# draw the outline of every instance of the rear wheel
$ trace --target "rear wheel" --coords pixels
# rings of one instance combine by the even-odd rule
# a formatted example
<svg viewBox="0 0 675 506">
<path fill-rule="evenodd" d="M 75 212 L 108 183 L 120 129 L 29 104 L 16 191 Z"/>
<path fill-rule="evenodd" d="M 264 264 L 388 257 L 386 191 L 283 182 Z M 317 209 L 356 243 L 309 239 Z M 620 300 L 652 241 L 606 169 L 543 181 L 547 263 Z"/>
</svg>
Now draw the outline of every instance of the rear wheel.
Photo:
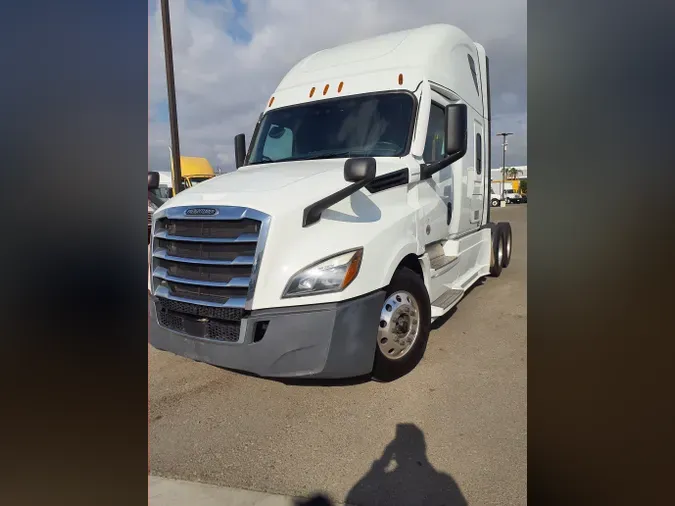
<svg viewBox="0 0 675 506">
<path fill-rule="evenodd" d="M 431 306 L 426 288 L 421 277 L 410 269 L 402 268 L 395 273 L 387 290 L 380 317 L 377 339 L 377 345 L 373 371 L 373 378 L 380 381 L 391 381 L 408 373 L 416 366 L 424 355 L 431 327 Z"/>
<path fill-rule="evenodd" d="M 501 231 L 503 238 L 503 255 L 501 264 L 503 268 L 507 268 L 510 263 L 512 247 L 512 230 L 509 222 L 501 222 L 496 225 Z"/>
<path fill-rule="evenodd" d="M 501 274 L 504 255 L 504 235 L 502 229 L 498 224 L 491 227 L 492 239 L 492 250 L 490 271 L 490 275 L 494 277 L 499 277 Z"/>
</svg>

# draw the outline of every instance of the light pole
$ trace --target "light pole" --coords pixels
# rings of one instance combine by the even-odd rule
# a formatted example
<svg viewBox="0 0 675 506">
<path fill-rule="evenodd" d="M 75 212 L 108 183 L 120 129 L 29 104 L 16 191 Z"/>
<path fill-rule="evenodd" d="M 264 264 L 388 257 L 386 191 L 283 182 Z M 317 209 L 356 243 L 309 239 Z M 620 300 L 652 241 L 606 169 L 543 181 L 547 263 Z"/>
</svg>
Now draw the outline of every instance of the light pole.
<svg viewBox="0 0 675 506">
<path fill-rule="evenodd" d="M 506 148 L 507 146 L 506 137 L 514 134 L 510 132 L 503 132 L 496 135 L 502 136 L 502 169 L 501 197 L 504 202 L 505 198 L 505 192 L 506 170 L 506 166 L 505 162 L 506 156 Z"/>
<path fill-rule="evenodd" d="M 172 166 L 172 183 L 174 196 L 181 190 L 182 175 L 178 131 L 177 109 L 172 46 L 169 9 L 168 0 L 161 0 L 161 10 L 163 30 L 164 47 L 168 100 L 170 127 L 171 138 Z"/>
</svg>

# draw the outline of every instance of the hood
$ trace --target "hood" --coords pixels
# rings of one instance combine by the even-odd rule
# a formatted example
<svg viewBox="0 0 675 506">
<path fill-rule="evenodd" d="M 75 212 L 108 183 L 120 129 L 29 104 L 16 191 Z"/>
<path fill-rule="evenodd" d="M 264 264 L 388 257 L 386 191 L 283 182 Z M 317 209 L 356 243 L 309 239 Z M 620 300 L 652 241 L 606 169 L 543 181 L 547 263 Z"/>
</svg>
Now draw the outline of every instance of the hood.
<svg viewBox="0 0 675 506">
<path fill-rule="evenodd" d="M 271 215 L 284 214 L 309 205 L 347 186 L 343 176 L 345 159 L 330 159 L 326 160 L 312 160 L 262 164 L 244 167 L 234 172 L 222 174 L 180 193 L 168 201 L 164 208 L 189 205 L 224 205 L 249 207 Z M 407 164 L 399 159 L 378 159 L 377 176 L 403 168 Z"/>
<path fill-rule="evenodd" d="M 234 172 L 225 174 L 217 180 L 217 184 L 209 184 L 209 186 L 202 186 L 202 190 L 219 192 L 236 190 L 238 192 L 266 192 L 275 191 L 302 180 L 316 176 L 327 171 L 333 171 L 343 168 L 344 164 L 337 160 L 316 160 L 314 161 L 303 161 L 276 163 L 269 163 L 244 167 Z"/>
</svg>

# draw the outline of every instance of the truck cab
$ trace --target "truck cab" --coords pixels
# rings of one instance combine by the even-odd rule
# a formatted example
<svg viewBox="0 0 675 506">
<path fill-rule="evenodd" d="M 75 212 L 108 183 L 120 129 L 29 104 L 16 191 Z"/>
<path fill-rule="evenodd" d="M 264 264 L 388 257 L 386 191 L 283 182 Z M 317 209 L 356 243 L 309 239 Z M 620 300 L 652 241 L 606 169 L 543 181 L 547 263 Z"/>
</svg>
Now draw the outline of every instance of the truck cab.
<svg viewBox="0 0 675 506">
<path fill-rule="evenodd" d="M 508 223 L 490 223 L 490 103 L 489 64 L 484 48 L 453 25 L 430 25 L 348 44 L 309 55 L 290 70 L 268 100 L 245 153 L 242 135 L 235 140 L 239 169 L 179 193 L 154 213 L 148 286 L 151 312 L 150 343 L 157 348 L 210 364 L 269 377 L 307 377 L 342 378 L 369 374 L 380 380 L 396 379 L 414 368 L 424 354 L 432 322 L 452 309 L 474 283 L 488 275 L 499 276 L 511 255 L 511 230 Z"/>
<path fill-rule="evenodd" d="M 181 156 L 181 190 L 185 190 L 210 179 L 215 176 L 215 172 L 207 159 L 202 157 L 195 157 Z M 169 187 L 173 196 L 176 193 L 171 184 Z M 173 171 L 173 161 L 172 163 L 172 173 Z"/>
<path fill-rule="evenodd" d="M 504 192 L 504 196 L 507 203 L 522 203 L 524 200 L 522 195 L 517 191 L 513 189 L 505 189 Z"/>
</svg>

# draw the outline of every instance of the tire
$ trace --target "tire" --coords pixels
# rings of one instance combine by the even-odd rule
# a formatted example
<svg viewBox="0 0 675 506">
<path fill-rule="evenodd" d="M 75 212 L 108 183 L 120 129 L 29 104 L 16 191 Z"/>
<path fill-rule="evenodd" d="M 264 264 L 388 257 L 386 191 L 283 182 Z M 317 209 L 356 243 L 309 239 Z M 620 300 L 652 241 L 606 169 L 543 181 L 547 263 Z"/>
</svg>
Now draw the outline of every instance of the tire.
<svg viewBox="0 0 675 506">
<path fill-rule="evenodd" d="M 501 231 L 503 238 L 504 244 L 504 248 L 501 266 L 506 269 L 509 266 L 511 257 L 512 249 L 512 231 L 510 223 L 506 222 L 499 222 L 497 226 Z"/>
<path fill-rule="evenodd" d="M 421 361 L 426 348 L 431 327 L 431 304 L 422 277 L 404 266 L 395 273 L 387 290 L 381 313 L 372 377 L 376 380 L 385 382 L 400 378 L 412 370 Z"/>
<path fill-rule="evenodd" d="M 491 228 L 492 234 L 492 251 L 490 271 L 490 275 L 493 277 L 500 277 L 502 270 L 504 236 L 502 229 L 499 225 L 496 225 Z"/>
<path fill-rule="evenodd" d="M 492 199 L 491 202 L 491 206 L 494 207 L 498 207 L 500 203 L 501 202 L 497 199 Z"/>
</svg>

